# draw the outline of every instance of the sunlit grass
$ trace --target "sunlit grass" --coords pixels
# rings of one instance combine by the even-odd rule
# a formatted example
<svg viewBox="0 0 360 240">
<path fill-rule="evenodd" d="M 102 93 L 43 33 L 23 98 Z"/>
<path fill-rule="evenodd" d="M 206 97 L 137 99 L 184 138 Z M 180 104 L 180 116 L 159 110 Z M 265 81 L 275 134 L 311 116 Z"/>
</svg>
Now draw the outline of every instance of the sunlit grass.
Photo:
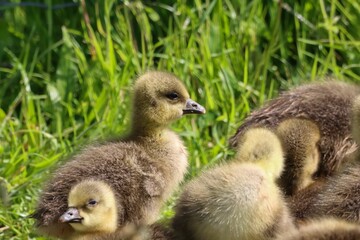
<svg viewBox="0 0 360 240">
<path fill-rule="evenodd" d="M 207 114 L 202 116 L 187 116 L 173 125 L 173 129 L 182 136 L 190 154 L 188 179 L 195 175 L 205 166 L 216 163 L 231 156 L 231 152 L 227 147 L 227 140 L 248 113 L 268 99 L 277 96 L 279 91 L 330 74 L 341 79 L 360 81 L 360 34 L 358 30 L 360 5 L 353 1 L 297 1 L 292 5 L 275 1 L 235 1 L 227 0 L 199 1 L 154 1 L 148 4 L 137 1 L 87 1 L 86 10 L 82 7 L 53 10 L 20 7 L 4 8 L 0 23 L 0 83 L 0 191 L 5 203 L 0 209 L 0 239 L 40 239 L 33 231 L 32 220 L 27 217 L 33 210 L 42 184 L 48 177 L 50 172 L 75 150 L 87 143 L 124 133 L 129 125 L 130 97 L 132 84 L 137 75 L 149 69 L 159 69 L 173 72 L 184 81 L 194 99 L 207 108 Z M 171 217 L 172 199 L 164 212 L 165 219 Z M 89 15 L 89 22 L 84 20 L 85 12 Z M 47 0 L 47 4 L 54 4 L 51 0 Z"/>
</svg>

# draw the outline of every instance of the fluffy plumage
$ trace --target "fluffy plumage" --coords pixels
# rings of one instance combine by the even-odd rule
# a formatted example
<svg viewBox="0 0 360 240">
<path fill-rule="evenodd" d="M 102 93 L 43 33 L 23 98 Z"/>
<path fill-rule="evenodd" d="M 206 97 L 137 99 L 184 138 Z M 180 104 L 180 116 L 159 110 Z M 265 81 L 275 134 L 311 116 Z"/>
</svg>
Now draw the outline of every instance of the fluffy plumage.
<svg viewBox="0 0 360 240">
<path fill-rule="evenodd" d="M 296 192 L 304 188 L 314 182 L 313 176 L 318 169 L 319 159 L 318 143 L 320 139 L 320 132 L 318 127 L 316 124 L 309 120 L 294 118 L 283 120 L 276 129 L 277 134 L 281 140 L 285 155 L 285 167 L 279 183 L 281 187 L 286 195 L 292 195 Z"/>
<path fill-rule="evenodd" d="M 333 219 L 329 219 L 313 220 L 305 224 L 298 229 L 295 229 L 291 231 L 287 231 L 281 236 L 276 240 L 356 240 L 360 239 L 360 225 L 347 222 L 342 220 Z"/>
<path fill-rule="evenodd" d="M 239 144 L 237 148 L 237 152 L 233 160 L 240 163 L 251 163 L 255 164 L 259 166 L 266 171 L 266 173 L 271 175 L 271 178 L 275 179 L 279 178 L 283 170 L 284 166 L 284 156 L 282 147 L 278 137 L 271 130 L 264 128 L 249 128 L 243 135 L 239 140 Z"/>
<path fill-rule="evenodd" d="M 272 128 L 277 127 L 279 123 L 285 119 L 296 117 L 297 118 L 308 119 L 316 123 L 320 129 L 321 137 L 319 142 L 320 162 L 316 175 L 321 177 L 330 175 L 339 168 L 346 154 L 355 150 L 356 146 L 350 135 L 350 115 L 352 103 L 356 95 L 360 94 L 360 89 L 358 86 L 342 82 L 331 81 L 323 82 L 304 85 L 290 90 L 281 94 L 279 97 L 270 101 L 261 108 L 255 111 L 248 117 L 245 120 L 236 133 L 230 140 L 230 144 L 234 147 L 237 145 L 239 137 L 250 127 L 257 126 L 264 126 Z"/>
<path fill-rule="evenodd" d="M 350 221 L 360 223 L 360 167 L 357 163 L 356 165 L 350 165 L 347 167 L 340 173 L 328 179 L 318 192 L 313 198 L 313 203 L 309 207 L 308 214 L 308 218 L 314 217 L 331 216 L 336 217 Z"/>
<path fill-rule="evenodd" d="M 336 217 L 350 221 L 360 223 L 360 165 L 358 160 L 359 154 L 357 153 L 353 155 L 357 157 L 357 159 L 343 167 L 335 176 L 330 177 L 314 187 L 307 189 L 293 198 L 291 206 L 296 217 L 301 217 L 302 219 L 327 216 L 331 216 Z M 354 137 L 356 140 L 360 139 L 359 122 L 360 124 L 360 97 L 357 97 L 353 104 L 352 113 L 352 130 Z"/>
<path fill-rule="evenodd" d="M 175 240 L 172 230 L 163 225 L 159 223 L 155 223 L 151 225 L 140 225 L 130 224 L 112 233 L 106 234 L 90 234 L 79 236 L 73 240 L 131 240 Z"/>
<path fill-rule="evenodd" d="M 326 182 L 326 179 L 320 179 L 322 180 L 318 180 L 306 187 L 297 192 L 293 195 L 288 198 L 287 199 L 291 213 L 295 220 L 296 224 L 301 224 L 309 219 L 311 214 L 313 210 L 313 206 L 319 193 L 323 189 Z"/>
<path fill-rule="evenodd" d="M 351 129 L 353 138 L 354 138 L 357 143 L 360 143 L 360 94 L 354 101 L 352 105 L 351 125 Z"/>
<path fill-rule="evenodd" d="M 278 233 L 293 227 L 292 221 L 280 190 L 275 183 L 275 179 L 280 176 L 283 160 L 280 142 L 274 133 L 265 129 L 250 129 L 239 147 L 238 154 L 231 163 L 203 172 L 200 176 L 194 179 L 187 184 L 176 205 L 176 212 L 173 222 L 173 226 L 177 238 L 187 240 L 231 240 L 240 239 L 245 240 L 274 239 Z M 263 144 L 256 145 L 257 140 Z"/>
<path fill-rule="evenodd" d="M 34 215 L 38 229 L 45 234 L 58 237 L 67 237 L 73 234 L 72 228 L 66 223 L 59 223 L 58 219 L 67 208 L 67 197 L 72 186 L 84 179 L 90 178 L 102 181 L 108 184 L 114 191 L 117 202 L 118 220 L 118 229 L 130 223 L 135 224 L 151 224 L 157 219 L 161 205 L 183 178 L 187 165 L 187 152 L 182 142 L 178 136 L 167 128 L 170 123 L 187 113 L 204 113 L 206 109 L 190 99 L 188 93 L 183 85 L 176 77 L 171 74 L 160 72 L 148 72 L 138 78 L 135 84 L 134 89 L 132 126 L 130 134 L 125 138 L 86 147 L 53 173 L 52 178 L 42 192 L 36 211 Z"/>
</svg>

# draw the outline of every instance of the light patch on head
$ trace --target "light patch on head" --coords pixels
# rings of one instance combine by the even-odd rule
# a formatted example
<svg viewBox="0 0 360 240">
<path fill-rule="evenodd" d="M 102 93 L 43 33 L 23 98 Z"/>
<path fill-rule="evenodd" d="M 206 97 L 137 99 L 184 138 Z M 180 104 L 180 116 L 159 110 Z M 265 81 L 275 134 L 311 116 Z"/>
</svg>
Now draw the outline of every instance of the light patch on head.
<svg viewBox="0 0 360 240">
<path fill-rule="evenodd" d="M 71 207 L 77 208 L 82 219 L 81 223 L 70 223 L 71 226 L 77 231 L 85 233 L 92 232 L 110 232 L 115 231 L 117 224 L 117 213 L 115 196 L 111 188 L 105 182 L 94 180 L 85 180 L 75 185 L 70 191 L 68 199 L 68 206 Z"/>
<path fill-rule="evenodd" d="M 155 71 L 149 71 L 138 78 L 135 84 L 134 92 L 139 92 L 150 97 L 157 98 L 166 94 L 177 93 L 181 98 L 188 99 L 189 95 L 185 87 L 181 81 L 174 75 L 170 73 Z"/>
<path fill-rule="evenodd" d="M 101 189 L 101 186 L 106 186 L 105 184 L 101 183 L 102 182 L 97 183 L 90 181 L 84 181 L 74 186 L 71 190 L 69 195 L 68 202 L 69 206 L 79 207 L 80 206 L 85 205 L 85 203 L 89 200 L 87 199 L 92 199 L 99 200 L 99 196 L 105 195 L 103 194 L 104 190 Z"/>
<path fill-rule="evenodd" d="M 277 133 L 282 142 L 287 160 L 292 162 L 291 166 L 297 166 L 290 169 L 285 170 L 289 173 L 294 172 L 290 175 L 296 176 L 292 180 L 297 182 L 293 190 L 297 191 L 310 185 L 313 181 L 313 176 L 318 169 L 318 165 L 320 160 L 320 153 L 318 147 L 318 143 L 320 140 L 321 136 L 319 128 L 316 123 L 308 119 L 290 118 L 281 122 L 277 128 Z"/>
<path fill-rule="evenodd" d="M 308 159 L 304 160 L 309 164 L 305 164 L 303 169 L 303 173 L 301 175 L 300 183 L 297 190 L 298 191 L 308 186 L 314 182 L 313 176 L 317 170 L 318 168 L 320 156 L 319 151 L 318 149 L 314 147 L 313 152 L 309 154 Z"/>
<path fill-rule="evenodd" d="M 142 75 L 136 80 L 134 88 L 133 110 L 134 110 L 133 114 L 134 128 L 149 129 L 153 129 L 165 127 L 172 122 L 183 116 L 183 111 L 186 107 L 186 102 L 190 97 L 188 92 L 182 82 L 175 76 L 169 73 L 156 71 L 151 71 Z"/>
<path fill-rule="evenodd" d="M 238 148 L 237 149 L 237 153 L 234 160 L 238 162 L 250 162 L 256 164 L 264 169 L 269 175 L 274 176 L 274 178 L 278 178 L 283 170 L 284 164 L 283 150 L 282 149 L 281 143 L 277 135 L 270 130 L 265 128 L 250 128 L 243 134 L 239 140 Z"/>
</svg>

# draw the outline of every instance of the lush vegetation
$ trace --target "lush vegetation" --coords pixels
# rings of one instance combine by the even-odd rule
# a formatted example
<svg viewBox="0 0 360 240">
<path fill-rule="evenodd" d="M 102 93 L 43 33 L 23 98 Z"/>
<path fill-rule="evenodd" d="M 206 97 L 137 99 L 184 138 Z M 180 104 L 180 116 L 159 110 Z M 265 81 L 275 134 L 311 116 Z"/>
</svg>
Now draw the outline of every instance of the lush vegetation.
<svg viewBox="0 0 360 240">
<path fill-rule="evenodd" d="M 183 1 L 179 0 L 157 1 L 87 1 L 53 0 L 25 2 L 13 0 L 7 4 L 0 4 L 0 190 L 2 201 L 0 209 L 0 239 L 42 239 L 33 232 L 33 221 L 27 217 L 33 210 L 42 184 L 56 166 L 72 152 L 87 143 L 127 131 L 129 120 L 129 96 L 132 84 L 137 75 L 149 69 L 159 69 L 173 72 L 184 81 L 191 93 L 192 98 L 207 107 L 207 114 L 202 116 L 187 116 L 172 126 L 182 136 L 190 153 L 190 166 L 188 178 L 195 175 L 202 167 L 228 157 L 231 153 L 227 147 L 227 140 L 248 113 L 268 99 L 276 96 L 280 90 L 330 74 L 346 81 L 360 81 L 360 5 L 358 1 L 323 0 L 291 1 L 229 0 Z M 168 208 L 164 210 L 163 218 L 171 215 L 171 200 Z"/>
</svg>

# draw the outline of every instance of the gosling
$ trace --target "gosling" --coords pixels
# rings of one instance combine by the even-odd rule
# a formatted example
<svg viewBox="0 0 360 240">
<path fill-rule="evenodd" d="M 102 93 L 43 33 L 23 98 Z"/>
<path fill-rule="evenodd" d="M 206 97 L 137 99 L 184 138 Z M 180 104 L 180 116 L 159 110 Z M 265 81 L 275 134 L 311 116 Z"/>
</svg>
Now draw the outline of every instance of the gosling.
<svg viewBox="0 0 360 240">
<path fill-rule="evenodd" d="M 309 84 L 295 88 L 283 93 L 278 97 L 270 101 L 263 107 L 255 111 L 248 117 L 238 129 L 235 135 L 230 140 L 230 145 L 235 148 L 241 135 L 250 127 L 262 126 L 274 129 L 285 119 L 292 118 L 299 118 L 311 120 L 319 127 L 321 136 L 319 143 L 320 163 L 314 177 L 325 177 L 331 175 L 339 169 L 345 160 L 344 156 L 354 151 L 357 146 L 351 136 L 350 129 L 350 118 L 352 103 L 355 98 L 360 92 L 359 86 L 343 82 L 332 80 Z M 288 163 L 291 159 L 285 161 Z"/>
<path fill-rule="evenodd" d="M 285 165 L 283 173 L 279 181 L 279 184 L 286 196 L 290 196 L 302 189 L 308 186 L 314 182 L 314 176 L 318 168 L 319 160 L 319 152 L 318 145 L 320 138 L 320 132 L 318 126 L 312 121 L 304 119 L 294 118 L 290 118 L 281 122 L 276 129 L 277 134 L 281 140 L 285 155 Z"/>
<path fill-rule="evenodd" d="M 84 180 L 73 186 L 68 197 L 68 208 L 59 219 L 60 222 L 69 223 L 75 231 L 75 233 L 72 239 L 92 239 L 93 236 L 99 234 L 103 234 L 115 232 L 117 228 L 117 217 L 118 215 L 116 206 L 117 206 L 114 192 L 109 185 L 101 181 L 89 179 L 90 180 Z"/>
<path fill-rule="evenodd" d="M 176 205 L 175 214 L 172 225 L 176 236 L 180 239 L 195 240 L 234 240 L 238 239 L 247 240 L 264 240 L 274 239 L 281 232 L 286 231 L 294 227 L 287 207 L 281 192 L 274 181 L 280 176 L 283 166 L 283 158 L 280 141 L 275 134 L 268 130 L 255 128 L 247 131 L 245 135 L 245 140 L 241 139 L 241 144 L 237 155 L 231 163 L 208 170 L 186 185 Z"/>
<path fill-rule="evenodd" d="M 327 216 L 336 217 L 352 222 L 360 223 L 360 186 L 359 188 L 360 179 L 359 150 L 353 155 L 358 156 L 353 161 L 348 163 L 339 171 L 333 176 L 314 187 L 305 190 L 303 193 L 295 195 L 291 205 L 296 217 L 300 216 L 302 219 Z M 360 120 L 360 95 L 354 102 L 352 110 L 352 129 L 354 140 L 355 138 L 358 142 L 360 138 L 359 124 Z M 306 203 L 305 207 L 302 206 Z"/>
<path fill-rule="evenodd" d="M 61 167 L 54 172 L 52 178 L 42 192 L 37 208 L 33 216 L 36 221 L 36 226 L 41 233 L 52 237 L 67 238 L 74 234 L 74 229 L 67 223 L 57 221 L 67 208 L 67 197 L 72 187 L 79 181 L 89 178 L 105 182 L 114 190 L 118 214 L 116 227 L 121 228 L 129 224 L 151 224 L 157 219 L 162 205 L 182 180 L 187 168 L 187 151 L 178 135 L 168 129 L 169 124 L 186 114 L 200 114 L 205 113 L 205 109 L 200 105 L 189 98 L 189 94 L 184 86 L 174 75 L 162 72 L 153 71 L 146 73 L 138 78 L 134 87 L 134 92 L 131 133 L 122 139 L 101 144 L 89 146 L 73 157 Z"/>
</svg>

